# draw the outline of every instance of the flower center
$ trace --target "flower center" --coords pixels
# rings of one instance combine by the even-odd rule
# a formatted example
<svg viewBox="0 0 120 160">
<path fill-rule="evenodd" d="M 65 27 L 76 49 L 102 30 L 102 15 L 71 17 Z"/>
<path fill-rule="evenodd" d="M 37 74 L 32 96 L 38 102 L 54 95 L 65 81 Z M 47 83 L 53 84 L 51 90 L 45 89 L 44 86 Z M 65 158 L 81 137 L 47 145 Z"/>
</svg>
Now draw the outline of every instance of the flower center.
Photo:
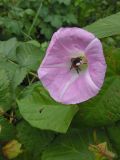
<svg viewBox="0 0 120 160">
<path fill-rule="evenodd" d="M 75 69 L 79 75 L 80 71 L 81 71 L 85 69 L 86 69 L 87 65 L 87 60 L 84 56 L 82 57 L 83 56 L 79 56 L 81 57 L 71 58 L 71 65 L 70 70 Z"/>
</svg>

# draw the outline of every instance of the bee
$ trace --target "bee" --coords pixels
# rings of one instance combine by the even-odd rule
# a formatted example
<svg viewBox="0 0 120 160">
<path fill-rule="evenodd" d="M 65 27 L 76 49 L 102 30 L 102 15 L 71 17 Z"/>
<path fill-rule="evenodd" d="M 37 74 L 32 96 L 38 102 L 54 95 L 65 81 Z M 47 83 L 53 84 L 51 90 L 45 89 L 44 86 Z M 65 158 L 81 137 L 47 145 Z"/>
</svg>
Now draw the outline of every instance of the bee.
<svg viewBox="0 0 120 160">
<path fill-rule="evenodd" d="M 75 57 L 77 58 L 73 58 L 72 57 L 71 62 L 72 63 L 70 69 L 71 71 L 73 68 L 77 71 L 78 75 L 81 70 L 81 66 L 80 68 L 82 61 L 82 57 Z"/>
</svg>

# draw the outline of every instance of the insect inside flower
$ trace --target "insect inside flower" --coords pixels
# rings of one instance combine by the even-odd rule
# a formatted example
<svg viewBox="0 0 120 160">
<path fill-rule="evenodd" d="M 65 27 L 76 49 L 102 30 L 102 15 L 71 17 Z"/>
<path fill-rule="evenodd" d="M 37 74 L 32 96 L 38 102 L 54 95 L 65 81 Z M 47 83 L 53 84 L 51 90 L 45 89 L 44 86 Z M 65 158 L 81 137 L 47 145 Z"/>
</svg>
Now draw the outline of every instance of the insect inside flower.
<svg viewBox="0 0 120 160">
<path fill-rule="evenodd" d="M 52 97 L 57 101 L 66 104 L 74 104 L 83 102 L 91 98 L 97 94 L 102 86 L 104 80 L 106 69 L 106 65 L 102 47 L 102 45 L 99 39 L 97 38 L 91 33 L 82 29 L 75 27 L 71 28 L 61 28 L 56 32 L 53 35 L 50 43 L 46 52 L 46 54 L 38 70 L 38 75 L 43 85 L 49 92 L 51 96 Z"/>
<path fill-rule="evenodd" d="M 75 69 L 77 71 L 78 75 L 82 69 L 82 67 L 85 63 L 86 64 L 88 63 L 86 62 L 84 57 L 77 57 L 75 58 L 71 58 L 71 64 L 72 62 L 70 69 L 71 71 L 71 69 Z"/>
</svg>

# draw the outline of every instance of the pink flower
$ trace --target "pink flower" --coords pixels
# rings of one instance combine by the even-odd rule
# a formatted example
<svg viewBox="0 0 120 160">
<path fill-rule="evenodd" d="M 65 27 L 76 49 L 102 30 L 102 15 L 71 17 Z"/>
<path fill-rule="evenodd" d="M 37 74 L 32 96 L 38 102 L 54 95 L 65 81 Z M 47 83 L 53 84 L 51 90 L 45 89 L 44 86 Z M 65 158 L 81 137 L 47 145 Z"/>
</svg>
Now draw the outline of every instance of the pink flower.
<svg viewBox="0 0 120 160">
<path fill-rule="evenodd" d="M 49 92 L 51 96 L 52 97 L 57 101 L 66 104 L 74 104 L 82 102 L 87 100 L 96 95 L 99 91 L 103 83 L 105 75 L 106 69 L 106 65 L 103 53 L 102 45 L 99 39 L 98 39 L 91 33 L 79 28 L 74 27 L 72 28 L 62 28 L 55 32 L 52 38 L 43 61 L 38 70 L 38 75 L 44 86 Z"/>
</svg>

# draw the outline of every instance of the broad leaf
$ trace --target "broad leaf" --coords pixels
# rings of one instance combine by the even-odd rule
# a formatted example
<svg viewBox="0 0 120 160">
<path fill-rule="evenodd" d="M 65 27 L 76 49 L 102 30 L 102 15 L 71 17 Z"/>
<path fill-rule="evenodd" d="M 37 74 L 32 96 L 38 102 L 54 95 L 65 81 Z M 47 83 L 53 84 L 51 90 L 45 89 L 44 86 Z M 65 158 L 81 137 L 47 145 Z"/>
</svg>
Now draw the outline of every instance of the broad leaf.
<svg viewBox="0 0 120 160">
<path fill-rule="evenodd" d="M 21 67 L 18 63 L 17 65 L 16 49 L 18 45 L 18 44 L 15 38 L 14 38 L 12 39 L 11 39 L 7 41 L 0 41 L 0 68 L 4 69 L 6 72 L 11 83 L 11 86 L 14 88 L 21 83 L 24 78 L 25 78 L 26 74 L 27 73 L 26 68 Z"/>
<path fill-rule="evenodd" d="M 16 58 L 16 54 L 17 42 L 16 38 L 12 38 L 7 41 L 0 41 L 0 56 L 6 58 L 7 59 L 11 59 L 15 60 Z"/>
<path fill-rule="evenodd" d="M 105 52 L 105 56 L 107 64 L 107 68 L 110 70 L 112 70 L 112 72 L 115 72 L 113 73 L 119 75 L 120 71 L 120 48 L 109 47 L 105 47 L 105 51 L 103 52 Z"/>
<path fill-rule="evenodd" d="M 0 140 L 1 142 L 5 142 L 9 140 L 12 140 L 14 138 L 15 134 L 15 127 L 11 124 L 5 119 L 2 117 L 0 117 Z"/>
<path fill-rule="evenodd" d="M 120 12 L 116 13 L 118 14 L 114 14 L 105 18 L 101 19 L 97 21 L 92 24 L 89 25 L 84 28 L 85 29 L 89 31 L 90 32 L 94 33 L 98 38 L 102 38 L 111 36 L 115 35 L 120 34 L 120 22 L 119 24 L 120 20 Z"/>
<path fill-rule="evenodd" d="M 45 19 L 46 22 L 50 22 L 52 26 L 58 28 L 62 26 L 62 20 L 63 22 L 62 16 L 58 15 L 53 15 L 55 14 L 51 15 L 48 15 Z"/>
<path fill-rule="evenodd" d="M 89 146 L 92 144 L 96 144 L 96 140 L 98 144 L 102 142 L 108 142 L 108 140 L 106 137 L 104 130 L 100 130 L 96 131 L 96 137 L 97 139 L 94 139 L 94 135 L 93 137 L 95 131 L 87 129 L 79 129 L 81 130 L 76 129 L 72 129 L 65 135 L 61 135 L 55 139 L 56 140 L 52 143 L 54 144 L 50 144 L 47 149 L 43 152 L 42 156 L 42 160 L 95 160 L 94 153 L 89 150 Z"/>
<path fill-rule="evenodd" d="M 12 101 L 10 87 L 10 81 L 8 79 L 6 72 L 2 69 L 0 67 L 0 109 L 4 110 L 4 111 L 10 108 L 12 106 L 10 106 Z"/>
<path fill-rule="evenodd" d="M 17 64 L 11 60 L 5 59 L 7 58 L 1 58 L 0 56 L 0 68 L 4 69 L 6 72 L 10 81 L 12 88 L 16 88 L 23 80 L 25 77 L 27 73 L 27 72 L 26 68 L 19 67 L 21 66 Z"/>
<path fill-rule="evenodd" d="M 25 153 L 26 151 L 29 156 L 29 160 L 30 159 L 40 160 L 42 150 L 51 142 L 54 137 L 54 134 L 51 132 L 46 131 L 42 131 L 38 129 L 31 127 L 27 122 L 23 121 L 22 122 L 18 124 L 17 129 L 17 137 L 19 141 L 24 147 L 24 151 Z M 24 152 L 23 155 L 21 156 L 25 157 Z"/>
<path fill-rule="evenodd" d="M 33 85 L 36 87 L 32 87 L 32 92 L 28 93 L 30 94 L 24 98 L 22 98 L 16 102 L 18 102 L 18 104 L 19 108 L 22 115 L 32 126 L 42 129 L 53 130 L 53 131 L 65 133 L 67 130 L 70 124 L 73 117 L 78 110 L 78 107 L 76 106 L 67 106 L 56 102 L 52 99 L 44 88 L 38 83 L 39 84 Z"/>
<path fill-rule="evenodd" d="M 114 148 L 117 152 L 120 159 L 120 121 L 115 124 L 109 127 L 107 127 L 108 135 Z"/>
<path fill-rule="evenodd" d="M 31 71 L 36 71 L 38 68 L 43 58 L 47 43 L 44 43 L 40 45 L 37 41 L 20 42 L 16 42 L 18 41 L 14 38 L 13 38 L 6 41 L 0 41 L 0 68 L 4 69 L 7 73 L 13 89 L 14 89 L 23 81 L 27 74 Z"/>
<path fill-rule="evenodd" d="M 66 5 L 70 5 L 71 1 L 72 0 L 55 0 L 58 1 L 60 3 L 62 3 Z"/>
<path fill-rule="evenodd" d="M 29 70 L 31 70 L 36 71 L 38 68 L 39 67 L 42 54 L 40 51 L 40 45 L 39 48 L 37 43 L 37 47 L 35 41 L 29 42 L 31 41 L 24 43 L 20 43 L 19 47 L 17 49 L 17 54 L 16 52 L 17 58 L 17 63 L 21 65 L 20 66 Z"/>
</svg>

